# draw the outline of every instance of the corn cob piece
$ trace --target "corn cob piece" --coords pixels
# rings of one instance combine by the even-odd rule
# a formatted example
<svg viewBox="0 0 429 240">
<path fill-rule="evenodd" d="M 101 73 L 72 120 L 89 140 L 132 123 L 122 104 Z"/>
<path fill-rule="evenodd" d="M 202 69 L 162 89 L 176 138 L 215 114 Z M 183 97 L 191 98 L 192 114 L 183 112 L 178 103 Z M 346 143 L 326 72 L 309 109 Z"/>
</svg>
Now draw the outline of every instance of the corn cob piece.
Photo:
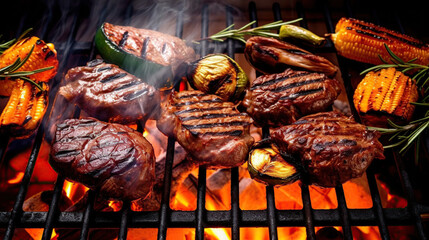
<svg viewBox="0 0 429 240">
<path fill-rule="evenodd" d="M 399 124 L 403 124 L 410 121 L 415 108 L 416 107 L 410 103 L 418 101 L 418 90 L 415 81 L 394 68 L 389 68 L 374 72 L 369 72 L 359 84 L 355 91 L 353 99 L 354 104 L 361 117 L 364 124 L 370 126 L 383 127 L 387 126 L 387 118 Z"/>
<path fill-rule="evenodd" d="M 34 81 L 39 82 L 46 82 L 55 76 L 58 68 L 58 64 L 57 53 L 52 43 L 46 43 L 37 37 L 31 37 L 25 38 L 17 42 L 5 51 L 0 57 L 0 69 L 13 64 L 18 58 L 23 59 L 30 53 L 32 47 L 34 46 L 33 52 L 29 58 L 17 71 L 31 71 L 42 68 L 53 66 L 52 69 L 31 75 L 27 76 Z M 5 79 L 0 81 L 1 85 L 0 90 L 0 95 L 5 96 L 10 96 L 14 84 L 12 80 Z"/>
<path fill-rule="evenodd" d="M 48 86 L 44 83 L 41 84 L 44 90 L 45 91 L 41 91 L 32 84 L 19 79 L 13 82 L 15 84 L 8 102 L 0 117 L 0 133 L 8 135 L 12 137 L 21 138 L 25 138 L 32 134 L 39 125 L 46 111 L 48 103 Z"/>
<path fill-rule="evenodd" d="M 390 61 L 390 57 L 384 45 L 385 44 L 398 56 L 404 61 L 408 61 L 417 57 L 416 63 L 424 65 L 429 65 L 429 45 L 409 36 L 396 32 L 380 26 L 351 18 L 341 18 L 336 26 L 335 33 L 330 36 L 339 55 L 357 61 L 376 65 L 384 63 L 379 58 L 380 55 L 385 61 Z"/>
</svg>

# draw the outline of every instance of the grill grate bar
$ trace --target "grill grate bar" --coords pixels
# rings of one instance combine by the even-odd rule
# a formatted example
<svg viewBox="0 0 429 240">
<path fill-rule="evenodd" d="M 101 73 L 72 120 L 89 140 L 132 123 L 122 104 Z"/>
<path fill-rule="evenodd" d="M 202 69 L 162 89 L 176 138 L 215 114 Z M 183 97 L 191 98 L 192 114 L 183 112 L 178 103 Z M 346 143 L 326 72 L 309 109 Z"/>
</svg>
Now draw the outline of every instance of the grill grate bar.
<svg viewBox="0 0 429 240">
<path fill-rule="evenodd" d="M 348 239 L 350 240 L 354 239 L 352 234 L 349 213 L 346 203 L 344 192 L 342 185 L 339 185 L 335 187 L 335 188 L 338 204 L 338 209 L 342 225 L 343 235 L 344 235 L 344 239 Z"/>
<path fill-rule="evenodd" d="M 376 180 L 374 174 L 373 168 L 370 167 L 367 171 L 367 177 L 368 183 L 370 190 L 371 195 L 373 204 L 373 210 L 377 218 L 378 228 L 379 226 L 380 236 L 385 240 L 389 240 L 390 238 L 386 223 L 384 214 L 379 193 L 377 186 Z"/>
<path fill-rule="evenodd" d="M 128 225 L 129 217 L 131 209 L 130 210 L 131 202 L 129 201 L 123 201 L 123 205 L 121 209 L 121 216 L 119 232 L 118 236 L 118 240 L 126 240 L 127 236 Z"/>
<path fill-rule="evenodd" d="M 240 212 L 239 205 L 239 171 L 238 167 L 236 167 L 231 169 L 231 208 L 231 240 L 240 240 L 240 231 L 239 226 L 240 228 L 239 217 Z M 233 22 L 233 10 L 230 6 L 226 6 L 226 27 L 230 26 Z M 227 52 L 229 56 L 234 59 L 235 52 L 234 45 L 234 40 L 228 38 L 227 43 Z"/>
<path fill-rule="evenodd" d="M 407 208 L 410 214 L 412 219 L 415 224 L 416 230 L 420 238 L 424 240 L 428 239 L 420 215 L 419 209 L 418 209 L 414 194 L 413 188 L 407 172 L 405 170 L 404 163 L 403 165 L 402 159 L 398 154 L 394 153 L 394 159 L 396 163 L 398 173 L 406 195 L 408 203 Z"/>
<path fill-rule="evenodd" d="M 88 238 L 89 234 L 89 228 L 90 222 L 92 218 L 94 210 L 94 203 L 97 195 L 95 191 L 90 190 L 89 192 L 88 190 L 88 203 L 87 203 L 83 217 L 83 222 L 81 230 L 80 239 L 81 240 L 85 240 Z"/>
<path fill-rule="evenodd" d="M 62 191 L 64 183 L 64 177 L 60 175 L 58 175 L 54 189 L 53 197 L 49 206 L 49 210 L 47 216 L 46 222 L 43 233 L 42 239 L 46 240 L 51 238 L 52 232 L 54 226 L 54 222 L 58 215 L 60 199 L 61 199 Z"/>
<path fill-rule="evenodd" d="M 301 186 L 301 190 L 303 205 L 303 209 L 305 221 L 306 231 L 307 235 L 307 239 L 316 239 L 316 236 L 314 227 L 313 212 L 310 195 L 308 185 L 304 183 Z M 304 9 L 301 3 L 297 3 L 296 7 L 296 11 L 298 15 L 298 17 L 303 19 L 300 23 L 301 27 L 306 28 L 308 28 L 308 24 L 307 24 L 305 16 Z"/>
<path fill-rule="evenodd" d="M 158 228 L 158 234 L 157 239 L 162 240 L 166 239 L 168 223 L 168 216 L 171 211 L 169 206 L 170 200 L 170 195 L 172 176 L 172 172 L 174 159 L 175 139 L 172 137 L 168 137 L 165 169 L 164 172 L 164 185 L 159 213 L 160 213 L 160 222 Z M 176 36 L 182 39 L 183 33 L 183 11 L 178 12 L 176 27 Z M 175 84 L 175 91 L 179 90 L 180 84 Z M 176 78 L 174 83 L 180 82 Z"/>
<path fill-rule="evenodd" d="M 206 176 L 207 172 L 205 167 L 199 167 L 198 176 L 197 199 L 196 219 L 196 223 L 195 238 L 200 240 L 204 239 L 205 218 L 207 213 L 205 207 L 206 183 Z M 204 38 L 208 36 L 209 20 L 209 12 L 208 5 L 204 3 L 202 10 L 201 38 Z M 205 40 L 201 42 L 202 47 L 200 54 L 202 56 L 208 55 L 207 46 L 207 41 Z"/>
</svg>

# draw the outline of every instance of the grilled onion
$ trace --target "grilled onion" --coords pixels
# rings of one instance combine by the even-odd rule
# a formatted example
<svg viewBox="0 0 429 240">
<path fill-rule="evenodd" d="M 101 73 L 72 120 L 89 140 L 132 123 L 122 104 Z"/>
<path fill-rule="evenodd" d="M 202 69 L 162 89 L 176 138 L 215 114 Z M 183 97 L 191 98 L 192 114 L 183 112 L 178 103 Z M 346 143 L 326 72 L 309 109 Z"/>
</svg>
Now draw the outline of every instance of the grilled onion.
<svg viewBox="0 0 429 240">
<path fill-rule="evenodd" d="M 294 182 L 300 178 L 300 173 L 294 164 L 290 163 L 294 160 L 289 156 L 282 156 L 276 146 L 265 139 L 256 144 L 249 154 L 248 166 L 248 170 L 252 178 L 257 181 L 269 185 L 285 185 L 290 184 Z M 287 162 L 285 158 L 289 160 Z"/>
<path fill-rule="evenodd" d="M 187 79 L 193 89 L 197 89 L 206 93 L 220 96 L 222 100 L 235 102 L 242 99 L 244 95 L 244 90 L 249 86 L 249 81 L 245 73 L 237 63 L 231 58 L 223 54 L 210 54 L 190 64 L 187 73 Z"/>
</svg>

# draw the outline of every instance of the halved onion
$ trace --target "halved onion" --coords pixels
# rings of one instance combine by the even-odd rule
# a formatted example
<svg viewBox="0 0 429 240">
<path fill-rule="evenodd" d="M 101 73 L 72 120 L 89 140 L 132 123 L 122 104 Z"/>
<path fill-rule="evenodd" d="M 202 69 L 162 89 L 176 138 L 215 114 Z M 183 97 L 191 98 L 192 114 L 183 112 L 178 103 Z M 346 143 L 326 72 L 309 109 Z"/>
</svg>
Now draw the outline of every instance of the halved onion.
<svg viewBox="0 0 429 240">
<path fill-rule="evenodd" d="M 248 166 L 248 170 L 252 178 L 257 181 L 269 185 L 285 185 L 290 184 L 294 182 L 299 179 L 301 175 L 296 166 L 291 163 L 293 159 L 287 159 L 291 162 L 286 161 L 284 157 L 280 153 L 278 149 L 275 145 L 270 143 L 266 140 L 262 140 L 250 151 L 249 155 Z"/>
</svg>

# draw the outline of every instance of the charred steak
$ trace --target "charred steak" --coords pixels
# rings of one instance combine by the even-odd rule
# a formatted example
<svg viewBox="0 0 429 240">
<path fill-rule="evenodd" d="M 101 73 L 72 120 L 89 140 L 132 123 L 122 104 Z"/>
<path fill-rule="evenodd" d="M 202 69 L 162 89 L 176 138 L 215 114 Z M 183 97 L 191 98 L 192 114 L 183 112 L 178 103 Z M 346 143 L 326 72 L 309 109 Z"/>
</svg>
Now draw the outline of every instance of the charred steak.
<svg viewBox="0 0 429 240">
<path fill-rule="evenodd" d="M 249 134 L 249 129 L 252 122 L 251 118 L 245 113 L 241 113 L 237 111 L 234 104 L 230 102 L 223 102 L 219 96 L 205 94 L 200 91 L 183 91 L 181 92 L 173 92 L 162 106 L 162 111 L 157 123 L 158 128 L 166 135 L 174 136 L 177 140 L 193 158 L 196 161 L 200 164 L 212 168 L 226 168 L 238 166 L 242 164 L 246 161 L 249 150 L 254 141 L 253 137 Z"/>
<path fill-rule="evenodd" d="M 340 183 L 343 183 L 353 178 L 359 177 L 363 174 L 374 158 L 384 159 L 383 146 L 378 140 L 379 136 L 379 132 L 367 130 L 365 126 L 355 122 L 354 120 L 337 112 L 331 111 L 311 115 L 301 118 L 295 123 L 272 130 L 270 136 L 274 143 L 278 146 L 281 151 L 297 156 L 301 159 L 301 163 L 308 174 L 308 179 L 309 183 L 325 187 L 333 187 Z"/>
<path fill-rule="evenodd" d="M 81 183 L 90 188 L 95 189 L 100 189 L 100 194 L 108 198 L 128 200 L 132 200 L 146 197 L 151 190 L 154 183 L 155 175 L 155 158 L 152 145 L 138 132 L 126 126 L 119 124 L 102 122 L 92 118 L 85 119 L 68 119 L 57 125 L 56 136 L 51 151 L 50 163 L 54 170 L 68 179 Z"/>
<path fill-rule="evenodd" d="M 324 73 L 312 73 L 304 71 L 295 71 L 288 68 L 285 72 L 277 74 L 265 75 L 256 78 L 252 83 L 242 103 L 248 113 L 255 121 L 257 125 L 264 126 L 277 127 L 293 123 L 302 116 L 326 110 L 335 100 L 341 91 L 339 81 L 329 78 Z"/>
<path fill-rule="evenodd" d="M 102 60 L 99 59 L 88 62 L 87 66 L 77 67 L 70 69 L 65 76 L 66 85 L 60 88 L 59 93 L 64 96 L 67 100 L 77 104 L 82 109 L 86 111 L 91 116 L 103 121 L 126 123 L 132 122 L 136 120 L 146 120 L 156 113 L 153 111 L 158 108 L 160 99 L 160 94 L 153 86 L 149 85 L 138 78 L 126 72 L 115 65 L 104 63 Z"/>
</svg>

